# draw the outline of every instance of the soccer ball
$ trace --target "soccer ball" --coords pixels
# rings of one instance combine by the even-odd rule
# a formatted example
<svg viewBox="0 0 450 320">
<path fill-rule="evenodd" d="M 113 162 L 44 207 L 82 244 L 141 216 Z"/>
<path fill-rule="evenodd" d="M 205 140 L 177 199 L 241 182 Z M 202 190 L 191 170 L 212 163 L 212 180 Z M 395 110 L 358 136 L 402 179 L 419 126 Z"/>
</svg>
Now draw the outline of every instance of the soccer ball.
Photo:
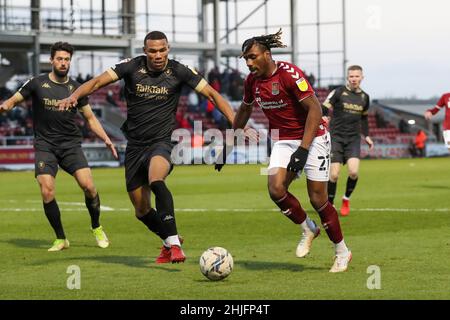
<svg viewBox="0 0 450 320">
<path fill-rule="evenodd" d="M 233 266 L 233 259 L 230 253 L 225 249 L 221 247 L 212 247 L 203 252 L 200 258 L 199 262 L 201 271 L 204 276 L 213 281 L 221 280 L 225 278 L 232 272 Z"/>
</svg>

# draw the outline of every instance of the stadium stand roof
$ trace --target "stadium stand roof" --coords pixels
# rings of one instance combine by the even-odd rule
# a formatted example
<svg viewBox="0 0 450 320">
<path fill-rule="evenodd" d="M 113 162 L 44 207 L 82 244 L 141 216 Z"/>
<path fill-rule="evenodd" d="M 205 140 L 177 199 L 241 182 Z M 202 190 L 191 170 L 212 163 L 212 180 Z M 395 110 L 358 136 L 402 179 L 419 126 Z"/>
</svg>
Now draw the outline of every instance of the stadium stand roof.
<svg viewBox="0 0 450 320">
<path fill-rule="evenodd" d="M 435 103 L 427 103 L 419 101 L 415 102 L 411 101 L 412 102 L 398 103 L 393 103 L 388 100 L 378 100 L 378 103 L 382 105 L 395 111 L 400 111 L 409 113 L 416 116 L 420 115 L 421 117 L 427 109 L 434 107 Z M 445 114 L 444 110 L 443 110 L 434 115 L 431 122 L 441 122 L 444 120 Z"/>
</svg>

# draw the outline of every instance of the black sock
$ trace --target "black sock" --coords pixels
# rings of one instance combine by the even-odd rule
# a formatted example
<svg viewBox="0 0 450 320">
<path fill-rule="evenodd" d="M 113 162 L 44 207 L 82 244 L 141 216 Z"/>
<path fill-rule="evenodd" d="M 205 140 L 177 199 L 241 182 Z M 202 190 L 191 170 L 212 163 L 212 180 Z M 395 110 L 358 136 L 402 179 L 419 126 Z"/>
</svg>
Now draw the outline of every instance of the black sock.
<svg viewBox="0 0 450 320">
<path fill-rule="evenodd" d="M 57 203 L 55 199 L 50 202 L 46 204 L 47 203 L 43 203 L 45 214 L 50 224 L 54 230 L 57 239 L 64 239 L 66 238 L 62 225 L 60 211 Z"/>
<path fill-rule="evenodd" d="M 337 182 L 334 182 L 328 181 L 328 199 L 331 204 L 333 204 L 336 192 L 337 184 Z"/>
<path fill-rule="evenodd" d="M 137 217 L 140 221 L 146 225 L 148 229 L 156 234 L 163 240 L 167 238 L 167 235 L 165 231 L 162 227 L 162 221 L 160 216 L 156 210 L 152 208 L 151 208 L 149 212 L 145 215 L 141 217 Z"/>
<path fill-rule="evenodd" d="M 354 179 L 354 180 L 349 177 L 348 176 L 346 187 L 345 197 L 349 198 L 354 190 L 356 186 L 358 179 L 359 178 Z"/>
<path fill-rule="evenodd" d="M 164 181 L 155 181 L 150 184 L 151 189 L 155 195 L 156 209 L 159 215 L 162 222 L 161 229 L 169 236 L 177 235 L 177 228 L 176 226 L 174 209 L 173 198 Z"/>
<path fill-rule="evenodd" d="M 100 202 L 99 195 L 97 192 L 97 194 L 94 198 L 90 198 L 85 195 L 85 203 L 90 215 L 91 219 L 91 223 L 92 229 L 98 228 L 100 225 L 99 221 L 100 213 Z"/>
</svg>

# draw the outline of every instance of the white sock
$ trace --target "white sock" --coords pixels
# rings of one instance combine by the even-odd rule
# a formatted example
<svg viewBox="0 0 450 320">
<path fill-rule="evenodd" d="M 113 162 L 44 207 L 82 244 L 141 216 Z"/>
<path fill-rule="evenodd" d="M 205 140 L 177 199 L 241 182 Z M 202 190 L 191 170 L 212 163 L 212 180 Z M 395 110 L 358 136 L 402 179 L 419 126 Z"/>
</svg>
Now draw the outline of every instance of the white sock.
<svg viewBox="0 0 450 320">
<path fill-rule="evenodd" d="M 342 199 L 345 200 L 349 200 L 350 198 L 345 196 L 345 194 Z"/>
<path fill-rule="evenodd" d="M 163 244 L 166 248 L 170 248 L 170 246 L 166 240 L 167 240 L 167 238 L 164 240 L 162 240 Z"/>
<path fill-rule="evenodd" d="M 315 232 L 317 228 L 317 225 L 308 217 L 307 216 L 306 222 L 309 228 L 312 232 Z"/>
<path fill-rule="evenodd" d="M 311 232 L 311 231 L 308 226 L 307 223 L 307 219 L 304 220 L 306 221 L 303 221 L 300 225 L 303 232 L 306 233 Z"/>
<path fill-rule="evenodd" d="M 173 235 L 175 236 L 170 236 L 165 239 L 164 242 L 166 245 L 166 247 L 169 247 L 173 245 L 181 246 L 178 235 Z"/>
<path fill-rule="evenodd" d="M 342 241 L 336 244 L 335 245 L 335 252 L 337 256 L 344 256 L 348 255 L 349 250 L 348 249 L 345 243 L 344 238 Z"/>
<path fill-rule="evenodd" d="M 303 232 L 307 232 L 311 233 L 315 232 L 316 228 L 316 227 L 310 218 L 307 216 L 305 220 L 300 225 L 302 229 Z"/>
</svg>

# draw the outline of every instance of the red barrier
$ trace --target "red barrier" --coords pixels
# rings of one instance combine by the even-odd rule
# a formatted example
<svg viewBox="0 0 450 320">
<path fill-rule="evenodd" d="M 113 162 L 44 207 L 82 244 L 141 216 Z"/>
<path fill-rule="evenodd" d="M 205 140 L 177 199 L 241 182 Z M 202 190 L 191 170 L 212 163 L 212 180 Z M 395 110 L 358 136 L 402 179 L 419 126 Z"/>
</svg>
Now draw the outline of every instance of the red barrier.
<svg viewBox="0 0 450 320">
<path fill-rule="evenodd" d="M 35 154 L 34 152 L 34 148 L 30 147 L 26 147 L 16 148 L 10 147 L 12 148 L 0 148 L 0 164 L 27 164 L 34 163 Z"/>
</svg>

